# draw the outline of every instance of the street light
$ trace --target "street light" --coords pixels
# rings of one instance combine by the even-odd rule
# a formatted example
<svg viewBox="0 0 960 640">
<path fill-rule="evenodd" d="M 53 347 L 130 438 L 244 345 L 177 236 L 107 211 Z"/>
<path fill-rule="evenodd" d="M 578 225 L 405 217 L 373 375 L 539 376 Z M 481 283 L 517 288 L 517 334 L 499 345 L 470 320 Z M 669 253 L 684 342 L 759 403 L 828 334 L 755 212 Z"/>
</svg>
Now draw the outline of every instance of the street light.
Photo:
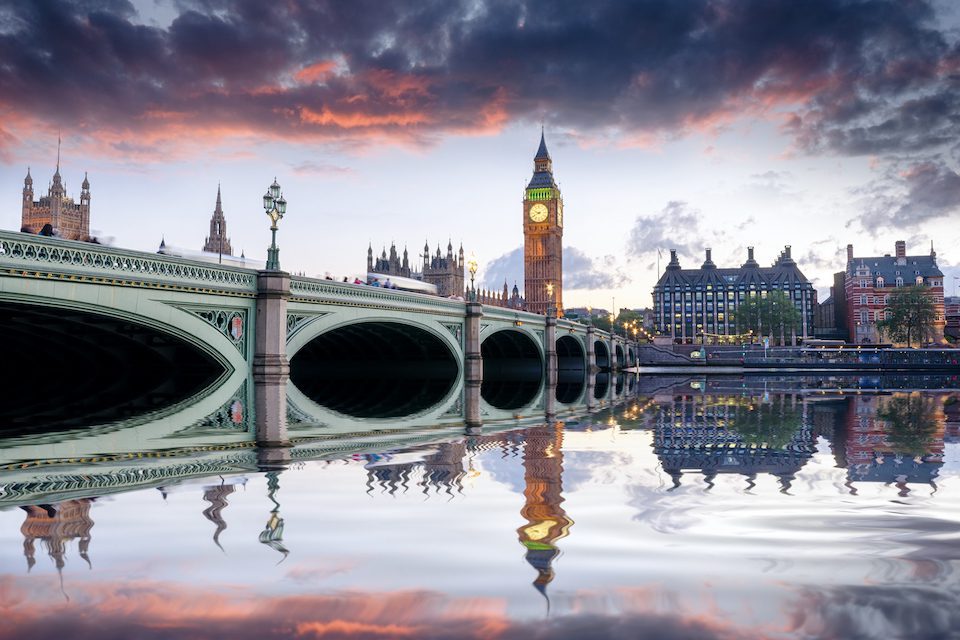
<svg viewBox="0 0 960 640">
<path fill-rule="evenodd" d="M 474 279 L 478 269 L 478 261 L 474 253 L 472 251 L 467 262 L 468 269 L 470 276 L 471 289 L 469 295 L 469 300 L 476 303 L 476 292 L 474 284 Z"/>
<path fill-rule="evenodd" d="M 588 326 L 592 326 L 592 310 L 593 310 L 591 306 L 587 306 L 586 309 L 587 309 L 588 317 Z"/>
<path fill-rule="evenodd" d="M 268 250 L 268 257 L 266 265 L 266 270 L 280 270 L 278 254 L 279 251 L 276 245 L 276 234 L 279 220 L 283 218 L 286 210 L 287 201 L 283 198 L 281 188 L 275 179 L 263 197 L 263 205 L 266 213 L 271 220 L 271 225 L 272 239 L 270 248 Z"/>
<path fill-rule="evenodd" d="M 548 310 L 554 306 L 553 298 L 553 294 L 554 286 L 552 282 L 548 282 L 546 285 L 546 288 L 548 296 Z"/>
</svg>

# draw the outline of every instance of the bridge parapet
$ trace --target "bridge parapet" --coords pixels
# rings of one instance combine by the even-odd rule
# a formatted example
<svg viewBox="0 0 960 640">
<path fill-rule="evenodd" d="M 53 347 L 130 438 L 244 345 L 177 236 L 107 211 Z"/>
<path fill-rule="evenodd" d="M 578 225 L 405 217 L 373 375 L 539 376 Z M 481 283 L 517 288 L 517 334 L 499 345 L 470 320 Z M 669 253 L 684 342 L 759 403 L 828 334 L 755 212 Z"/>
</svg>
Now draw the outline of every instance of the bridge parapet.
<svg viewBox="0 0 960 640">
<path fill-rule="evenodd" d="M 254 296 L 257 290 L 257 271 L 224 266 L 148 253 L 120 249 L 94 244 L 15 232 L 0 231 L 0 271 L 27 277 L 50 278 L 111 284 L 123 284 L 204 292 Z"/>
<path fill-rule="evenodd" d="M 293 302 L 388 309 L 464 317 L 466 310 L 465 301 L 448 299 L 430 295 L 377 287 L 302 277 L 291 277 L 291 298 Z"/>
</svg>

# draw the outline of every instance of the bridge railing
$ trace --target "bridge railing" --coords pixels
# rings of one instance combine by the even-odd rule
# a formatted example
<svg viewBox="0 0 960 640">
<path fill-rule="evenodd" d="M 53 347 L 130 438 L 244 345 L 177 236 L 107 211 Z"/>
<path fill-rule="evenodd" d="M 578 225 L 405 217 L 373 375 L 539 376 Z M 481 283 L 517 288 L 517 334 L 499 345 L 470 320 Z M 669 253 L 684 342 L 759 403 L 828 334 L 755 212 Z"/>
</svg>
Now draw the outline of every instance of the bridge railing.
<svg viewBox="0 0 960 640">
<path fill-rule="evenodd" d="M 464 301 L 444 298 L 433 295 L 335 281 L 294 276 L 291 280 L 291 296 L 293 301 L 298 302 L 364 307 L 386 308 L 407 311 L 418 311 L 463 317 L 466 312 Z"/>
<path fill-rule="evenodd" d="M 0 231 L 0 271 L 11 271 L 26 275 L 34 274 L 39 277 L 62 277 L 69 280 L 117 280 L 143 283 L 156 286 L 175 285 L 198 290 L 212 290 L 251 294 L 255 294 L 257 289 L 257 274 L 255 270 L 224 266 L 162 255 L 115 248 L 102 245 L 9 231 Z"/>
</svg>

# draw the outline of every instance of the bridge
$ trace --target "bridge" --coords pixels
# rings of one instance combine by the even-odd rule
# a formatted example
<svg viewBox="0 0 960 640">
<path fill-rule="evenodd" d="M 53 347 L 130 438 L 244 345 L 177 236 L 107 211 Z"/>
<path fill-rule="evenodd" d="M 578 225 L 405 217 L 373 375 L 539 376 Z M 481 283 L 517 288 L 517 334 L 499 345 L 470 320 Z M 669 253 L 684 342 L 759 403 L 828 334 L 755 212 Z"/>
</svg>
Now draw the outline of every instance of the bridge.
<svg viewBox="0 0 960 640">
<path fill-rule="evenodd" d="M 549 414 L 589 402 L 591 376 L 636 364 L 636 346 L 621 338 L 566 319 L 426 295 L 233 267 L 14 232 L 0 232 L 0 321 L 5 329 L 3 355 L 11 380 L 10 397 L 19 399 L 8 411 L 4 428 L 9 433 L 112 422 L 140 415 L 161 416 L 189 409 L 201 415 L 216 413 L 242 390 L 253 396 L 258 426 L 271 425 L 265 441 L 286 441 L 287 417 L 301 413 L 315 421 L 360 426 L 412 418 L 424 424 L 454 417 L 470 424 L 535 414 Z"/>
</svg>

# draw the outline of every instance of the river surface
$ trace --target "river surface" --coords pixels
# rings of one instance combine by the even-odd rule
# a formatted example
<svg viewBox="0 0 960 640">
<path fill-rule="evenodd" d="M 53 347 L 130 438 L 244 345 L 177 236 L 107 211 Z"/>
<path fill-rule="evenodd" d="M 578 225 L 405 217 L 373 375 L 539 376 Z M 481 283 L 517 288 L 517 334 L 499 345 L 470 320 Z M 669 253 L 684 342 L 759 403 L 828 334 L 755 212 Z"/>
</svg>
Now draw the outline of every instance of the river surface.
<svg viewBox="0 0 960 640">
<path fill-rule="evenodd" d="M 209 445 L 124 454 L 114 446 L 97 461 L 63 460 L 58 453 L 75 434 L 44 440 L 50 459 L 7 462 L 0 470 L 0 638 L 658 638 L 960 638 L 960 400 L 955 381 L 900 378 L 885 385 L 866 379 L 830 383 L 754 378 L 640 380 L 633 395 L 598 411 L 570 411 L 550 422 L 527 417 L 466 432 L 462 425 L 419 426 L 406 433 L 400 420 L 386 437 L 338 441 L 321 450 L 307 437 L 291 450 L 263 450 L 213 435 Z"/>
</svg>

